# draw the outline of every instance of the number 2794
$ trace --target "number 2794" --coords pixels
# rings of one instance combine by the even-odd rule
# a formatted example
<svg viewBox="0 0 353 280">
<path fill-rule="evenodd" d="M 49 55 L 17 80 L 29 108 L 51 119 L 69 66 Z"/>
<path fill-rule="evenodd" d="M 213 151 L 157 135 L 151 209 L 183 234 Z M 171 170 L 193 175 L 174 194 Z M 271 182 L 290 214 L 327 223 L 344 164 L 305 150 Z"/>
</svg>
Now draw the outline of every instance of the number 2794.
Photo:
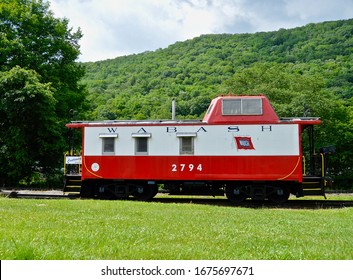
<svg viewBox="0 0 353 280">
<path fill-rule="evenodd" d="M 179 164 L 172 164 L 172 172 L 183 172 L 202 171 L 202 165 L 201 163 L 197 165 L 191 164 L 186 164 L 183 163 Z"/>
</svg>

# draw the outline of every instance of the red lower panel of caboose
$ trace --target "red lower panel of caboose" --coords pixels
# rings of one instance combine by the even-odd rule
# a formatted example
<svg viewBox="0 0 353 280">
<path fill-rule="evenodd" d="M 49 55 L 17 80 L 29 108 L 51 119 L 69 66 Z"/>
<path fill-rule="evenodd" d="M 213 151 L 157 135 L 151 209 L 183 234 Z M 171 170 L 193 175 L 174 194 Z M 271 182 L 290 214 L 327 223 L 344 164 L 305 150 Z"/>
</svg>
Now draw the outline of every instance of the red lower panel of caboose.
<svg viewBox="0 0 353 280">
<path fill-rule="evenodd" d="M 242 157 L 238 156 L 83 156 L 83 162 L 82 179 L 96 179 L 100 178 L 107 179 L 140 180 L 272 180 L 283 180 L 302 181 L 302 166 L 301 157 L 297 156 L 246 156 Z"/>
</svg>

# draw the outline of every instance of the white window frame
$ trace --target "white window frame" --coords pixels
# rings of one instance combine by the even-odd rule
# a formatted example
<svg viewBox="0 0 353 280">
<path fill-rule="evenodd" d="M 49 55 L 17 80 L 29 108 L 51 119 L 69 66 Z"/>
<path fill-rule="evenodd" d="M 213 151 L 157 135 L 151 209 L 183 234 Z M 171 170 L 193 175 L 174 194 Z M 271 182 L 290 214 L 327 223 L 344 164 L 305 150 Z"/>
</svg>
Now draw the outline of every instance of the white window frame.
<svg viewBox="0 0 353 280">
<path fill-rule="evenodd" d="M 116 151 L 116 140 L 115 140 L 118 136 L 118 134 L 108 133 L 100 133 L 98 137 L 102 139 L 102 155 L 115 155 Z M 107 139 L 111 140 L 112 138 L 113 142 L 113 151 L 106 151 L 106 145 L 108 140 Z"/>
<path fill-rule="evenodd" d="M 149 151 L 149 143 L 148 139 L 152 136 L 151 133 L 132 133 L 132 137 L 135 138 L 135 155 L 148 155 Z M 138 144 L 141 139 L 146 139 L 146 151 L 138 151 Z"/>
<path fill-rule="evenodd" d="M 195 150 L 194 143 L 195 143 L 194 138 L 197 137 L 197 133 L 189 133 L 185 132 L 187 133 L 178 133 L 176 134 L 179 139 L 179 154 L 182 155 L 193 155 Z M 189 151 L 185 151 L 184 148 L 184 143 L 183 143 L 186 138 L 191 140 L 191 150 Z"/>
</svg>

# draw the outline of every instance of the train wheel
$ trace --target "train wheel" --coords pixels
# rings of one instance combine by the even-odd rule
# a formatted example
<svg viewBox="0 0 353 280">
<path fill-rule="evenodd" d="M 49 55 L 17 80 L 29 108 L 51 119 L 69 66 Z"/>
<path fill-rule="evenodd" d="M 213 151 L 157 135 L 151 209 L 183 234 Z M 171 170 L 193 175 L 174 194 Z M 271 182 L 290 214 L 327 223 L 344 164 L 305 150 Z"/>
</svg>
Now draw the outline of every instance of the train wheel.
<svg viewBox="0 0 353 280">
<path fill-rule="evenodd" d="M 290 195 L 289 190 L 285 187 L 276 187 L 275 189 L 274 187 L 274 192 L 269 195 L 269 200 L 270 200 L 275 203 L 280 204 L 288 201 L 288 199 Z"/>
<path fill-rule="evenodd" d="M 97 196 L 98 199 L 105 200 L 116 200 L 117 198 L 117 197 L 114 192 L 113 192 L 109 189 L 105 189 L 104 192 L 99 192 Z"/>
<path fill-rule="evenodd" d="M 247 197 L 241 190 L 242 188 L 238 186 L 228 186 L 230 187 L 226 187 L 225 193 L 228 200 L 235 204 L 238 204 L 244 201 Z"/>
<path fill-rule="evenodd" d="M 132 193 L 132 197 L 133 196 L 138 200 L 144 201 L 148 201 L 152 199 L 158 192 L 158 186 L 156 185 L 151 185 L 145 184 L 147 185 L 143 185 L 137 186 L 136 190 Z"/>
</svg>

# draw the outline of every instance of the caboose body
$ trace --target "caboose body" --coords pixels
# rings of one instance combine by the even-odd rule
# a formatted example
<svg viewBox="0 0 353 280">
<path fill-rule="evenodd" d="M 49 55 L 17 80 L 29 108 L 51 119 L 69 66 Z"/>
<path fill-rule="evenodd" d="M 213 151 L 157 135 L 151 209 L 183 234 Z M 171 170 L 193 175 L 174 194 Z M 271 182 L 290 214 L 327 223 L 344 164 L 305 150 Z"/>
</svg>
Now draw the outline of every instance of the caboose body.
<svg viewBox="0 0 353 280">
<path fill-rule="evenodd" d="M 80 156 L 68 156 L 66 160 L 67 166 L 76 161 L 76 165 L 80 165 L 79 171 L 73 173 L 67 172 L 64 191 L 68 192 L 79 185 L 80 194 L 84 197 L 111 198 L 127 197 L 131 195 L 142 200 L 148 200 L 155 196 L 159 190 L 174 194 L 226 195 L 232 202 L 238 203 L 248 198 L 256 200 L 270 199 L 276 202 L 285 202 L 291 193 L 299 197 L 308 194 L 324 194 L 324 187 L 327 183 L 323 165 L 319 174 L 314 173 L 314 164 L 310 164 L 311 174 L 306 174 L 305 160 L 303 160 L 302 133 L 307 127 L 310 134 L 310 160 L 314 159 L 313 146 L 313 126 L 322 123 L 318 118 L 295 118 L 279 119 L 265 96 L 219 96 L 212 101 L 202 121 L 119 121 L 73 122 L 66 126 L 70 129 L 82 129 L 82 151 Z M 320 158 L 324 165 L 324 154 Z"/>
</svg>

